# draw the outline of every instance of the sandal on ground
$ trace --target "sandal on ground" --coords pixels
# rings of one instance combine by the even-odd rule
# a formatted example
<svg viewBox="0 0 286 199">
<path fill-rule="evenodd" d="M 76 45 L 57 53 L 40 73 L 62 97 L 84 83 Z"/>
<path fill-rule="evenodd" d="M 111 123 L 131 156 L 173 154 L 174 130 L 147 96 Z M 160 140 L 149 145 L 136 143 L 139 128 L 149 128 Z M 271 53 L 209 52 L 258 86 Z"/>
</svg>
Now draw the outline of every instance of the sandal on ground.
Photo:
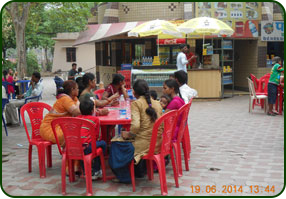
<svg viewBox="0 0 286 199">
<path fill-rule="evenodd" d="M 279 113 L 275 111 L 272 111 L 273 114 L 278 115 Z"/>
<path fill-rule="evenodd" d="M 272 116 L 276 116 L 276 114 L 272 112 L 268 112 L 267 115 Z"/>
<path fill-rule="evenodd" d="M 116 178 L 113 178 L 111 181 L 115 183 L 120 183 L 120 180 Z"/>
<path fill-rule="evenodd" d="M 122 182 L 118 179 L 117 178 L 113 178 L 111 181 L 115 183 L 129 184 L 131 184 L 131 180 L 130 182 Z"/>
</svg>

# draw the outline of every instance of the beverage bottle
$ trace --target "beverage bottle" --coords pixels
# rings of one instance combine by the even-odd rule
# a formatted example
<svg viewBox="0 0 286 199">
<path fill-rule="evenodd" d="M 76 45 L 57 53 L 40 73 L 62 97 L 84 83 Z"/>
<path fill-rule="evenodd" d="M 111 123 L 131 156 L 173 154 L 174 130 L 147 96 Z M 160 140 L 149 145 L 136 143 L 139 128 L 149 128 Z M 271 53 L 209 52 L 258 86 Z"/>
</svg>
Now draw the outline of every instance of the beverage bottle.
<svg viewBox="0 0 286 199">
<path fill-rule="evenodd" d="M 103 81 L 100 81 L 99 85 L 99 89 L 104 89 L 104 85 Z"/>
<path fill-rule="evenodd" d="M 123 95 L 122 93 L 119 99 L 119 103 L 121 107 L 122 106 L 125 100 Z"/>
<path fill-rule="evenodd" d="M 253 37 L 258 37 L 258 33 L 257 29 L 255 25 L 252 21 L 249 21 L 249 29 L 251 32 Z"/>
<path fill-rule="evenodd" d="M 143 66 L 146 65 L 146 60 L 144 56 L 142 58 L 142 64 Z"/>
</svg>

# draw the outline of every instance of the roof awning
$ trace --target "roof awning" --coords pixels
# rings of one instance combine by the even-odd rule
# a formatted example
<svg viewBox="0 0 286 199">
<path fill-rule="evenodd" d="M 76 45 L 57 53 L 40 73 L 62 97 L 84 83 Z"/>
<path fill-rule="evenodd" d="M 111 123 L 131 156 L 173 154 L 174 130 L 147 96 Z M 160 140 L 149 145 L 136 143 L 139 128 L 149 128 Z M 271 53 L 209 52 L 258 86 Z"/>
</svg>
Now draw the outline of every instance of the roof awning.
<svg viewBox="0 0 286 199">
<path fill-rule="evenodd" d="M 61 48 L 77 48 L 77 46 L 69 45 L 67 46 L 61 46 Z"/>
<path fill-rule="evenodd" d="M 110 37 L 122 34 L 128 32 L 137 26 L 145 22 L 127 22 L 125 23 L 118 23 L 106 24 L 102 24 L 88 25 L 88 29 L 85 31 L 80 33 L 80 34 L 77 40 L 75 41 L 74 46 L 75 46 L 92 42 L 103 40 Z"/>
</svg>

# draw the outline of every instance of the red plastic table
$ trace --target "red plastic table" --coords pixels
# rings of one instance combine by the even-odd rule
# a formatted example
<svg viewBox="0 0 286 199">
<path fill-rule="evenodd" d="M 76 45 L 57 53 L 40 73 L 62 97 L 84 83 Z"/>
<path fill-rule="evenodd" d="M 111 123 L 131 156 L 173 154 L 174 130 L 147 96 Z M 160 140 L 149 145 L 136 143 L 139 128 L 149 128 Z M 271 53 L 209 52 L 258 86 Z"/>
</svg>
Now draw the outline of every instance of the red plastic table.
<svg viewBox="0 0 286 199">
<path fill-rule="evenodd" d="M 110 128 L 114 128 L 113 124 L 114 125 L 123 125 L 125 129 L 126 127 L 127 129 L 130 127 L 131 121 L 131 114 L 130 101 L 124 101 L 119 104 L 120 105 L 109 107 L 104 107 L 107 108 L 109 110 L 109 114 L 105 116 L 98 116 L 99 120 L 100 120 L 101 130 L 101 139 L 105 141 L 108 145 L 110 142 L 110 138 L 109 136 Z M 120 110 L 126 110 L 126 116 L 124 116 L 120 115 Z"/>
</svg>

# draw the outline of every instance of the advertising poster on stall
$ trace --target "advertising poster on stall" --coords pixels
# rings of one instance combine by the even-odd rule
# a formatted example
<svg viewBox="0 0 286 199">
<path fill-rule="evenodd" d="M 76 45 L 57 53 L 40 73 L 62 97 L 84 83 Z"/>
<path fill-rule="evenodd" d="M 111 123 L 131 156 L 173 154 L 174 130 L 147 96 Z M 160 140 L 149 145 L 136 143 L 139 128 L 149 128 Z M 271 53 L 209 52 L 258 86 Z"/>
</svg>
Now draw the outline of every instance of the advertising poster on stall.
<svg viewBox="0 0 286 199">
<path fill-rule="evenodd" d="M 233 37 L 240 37 L 244 38 L 249 37 L 258 37 L 258 21 L 261 20 L 261 2 L 198 2 L 196 5 L 196 17 L 203 17 L 203 16 L 216 18 L 222 20 L 235 30 Z"/>
<path fill-rule="evenodd" d="M 235 31 L 235 32 L 232 36 L 232 37 L 239 38 L 245 38 L 258 37 L 259 35 L 258 31 L 259 29 L 259 24 L 257 20 L 247 20 L 245 21 L 235 21 L 235 23 L 234 27 L 232 27 Z"/>
<path fill-rule="evenodd" d="M 261 40 L 264 41 L 284 41 L 284 21 L 261 21 Z"/>
</svg>

